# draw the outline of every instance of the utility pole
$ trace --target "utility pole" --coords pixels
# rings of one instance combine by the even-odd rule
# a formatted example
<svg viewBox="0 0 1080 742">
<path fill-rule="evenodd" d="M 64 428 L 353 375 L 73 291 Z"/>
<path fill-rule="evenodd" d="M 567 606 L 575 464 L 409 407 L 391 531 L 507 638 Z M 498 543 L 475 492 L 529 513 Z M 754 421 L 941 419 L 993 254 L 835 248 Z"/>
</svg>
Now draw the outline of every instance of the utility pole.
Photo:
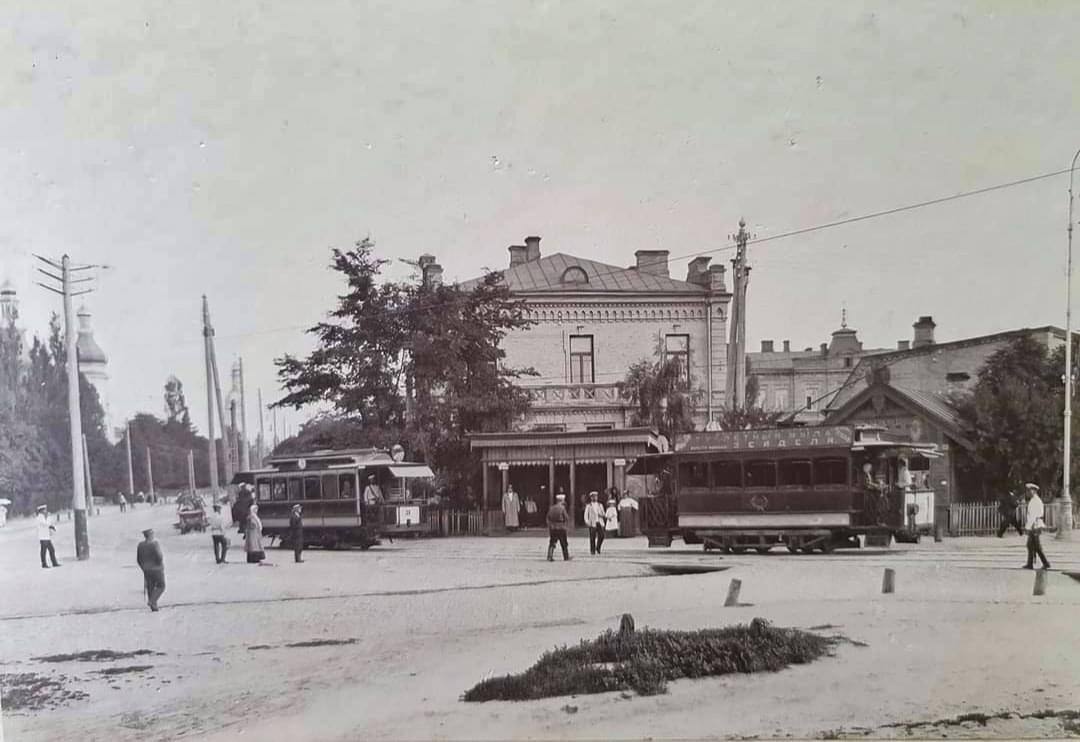
<svg viewBox="0 0 1080 742">
<path fill-rule="evenodd" d="M 152 466 L 152 457 L 150 449 L 148 445 L 145 450 L 146 454 L 147 469 L 148 487 L 149 488 L 148 495 L 151 502 L 153 502 L 155 493 Z"/>
<path fill-rule="evenodd" d="M 70 256 L 64 254 L 59 264 L 39 256 L 35 256 L 45 264 L 60 271 L 59 276 L 41 268 L 37 270 L 62 285 L 60 290 L 39 282 L 39 285 L 62 296 L 65 326 L 65 341 L 72 482 L 73 487 L 72 506 L 74 511 L 76 556 L 78 560 L 87 560 L 90 555 L 87 525 L 85 477 L 81 423 L 81 411 L 79 395 L 79 375 L 75 326 L 73 321 L 72 296 L 89 293 L 89 289 L 73 293 L 72 284 L 93 280 L 91 277 L 73 280 L 70 274 L 94 267 L 88 266 L 71 267 Z"/>
<path fill-rule="evenodd" d="M 204 349 L 206 372 L 207 403 L 208 417 L 208 454 L 211 494 L 214 503 L 216 504 L 219 492 L 218 471 L 214 422 L 214 376 L 212 368 L 212 338 L 214 332 L 210 323 L 209 312 L 207 298 L 203 294 L 202 302 Z"/>
<path fill-rule="evenodd" d="M 187 459 L 188 479 L 189 489 L 193 494 L 196 490 L 194 464 L 193 451 L 189 450 Z"/>
<path fill-rule="evenodd" d="M 1078 149 L 1071 163 L 1070 172 L 1067 237 L 1066 282 L 1065 375 L 1064 423 L 1063 478 L 1063 486 L 1060 502 L 1060 521 L 1056 538 L 1060 540 L 1071 540 L 1073 524 L 1070 482 L 1071 452 L 1071 400 L 1073 388 L 1071 312 L 1072 237 L 1073 231 L 1073 177 L 1080 151 Z"/>
<path fill-rule="evenodd" d="M 240 465 L 242 470 L 246 471 L 250 471 L 250 455 L 246 424 L 246 404 L 243 369 L 243 361 L 242 357 L 238 359 L 240 375 L 240 430 L 241 450 Z"/>
<path fill-rule="evenodd" d="M 82 445 L 84 468 L 87 495 L 88 505 L 87 512 L 89 518 L 93 513 L 93 492 L 91 472 L 87 446 L 86 435 L 82 434 Z"/>
<path fill-rule="evenodd" d="M 135 503 L 134 496 L 135 492 L 134 488 L 133 467 L 132 461 L 131 440 L 130 421 L 126 422 L 125 437 L 127 464 L 129 493 L 132 503 Z"/>
<path fill-rule="evenodd" d="M 214 396 L 216 401 L 219 421 L 221 427 L 224 459 L 225 485 L 227 486 L 231 483 L 233 476 L 232 462 L 230 461 L 228 436 L 224 413 L 215 348 L 213 341 L 213 329 L 210 328 L 209 344 L 210 362 L 213 379 Z M 207 324 L 209 327 L 209 317 L 207 309 Z"/>
<path fill-rule="evenodd" d="M 743 408 L 746 403 L 745 392 L 746 380 L 745 316 L 747 287 L 750 269 L 747 263 L 747 244 L 749 236 L 745 229 L 745 219 L 740 219 L 738 232 L 734 237 L 737 249 L 736 257 L 732 260 L 733 270 L 733 298 L 730 316 L 729 341 L 727 358 L 728 364 L 726 384 L 726 395 L 729 407 Z"/>
<path fill-rule="evenodd" d="M 258 465 L 261 469 L 265 460 L 265 440 L 263 406 L 261 391 L 261 386 L 258 390 L 259 425 L 258 458 Z"/>
</svg>

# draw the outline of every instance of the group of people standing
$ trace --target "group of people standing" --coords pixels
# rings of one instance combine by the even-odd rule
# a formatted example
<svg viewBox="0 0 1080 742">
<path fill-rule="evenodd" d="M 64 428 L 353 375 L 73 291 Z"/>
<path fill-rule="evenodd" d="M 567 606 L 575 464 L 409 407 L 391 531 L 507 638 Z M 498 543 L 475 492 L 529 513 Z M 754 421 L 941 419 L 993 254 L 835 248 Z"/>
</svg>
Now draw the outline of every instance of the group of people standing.
<svg viewBox="0 0 1080 742">
<path fill-rule="evenodd" d="M 589 501 L 585 506 L 584 521 L 589 530 L 590 554 L 595 555 L 601 554 L 603 545 L 607 537 L 618 534 L 620 526 L 620 510 L 628 516 L 638 507 L 637 502 L 626 493 L 622 502 L 616 502 L 617 489 L 612 488 L 606 504 L 601 504 L 598 491 L 589 492 Z M 564 561 L 572 559 L 569 553 L 568 542 L 568 531 L 571 526 L 571 517 L 566 507 L 566 495 L 560 491 L 548 511 L 546 519 L 549 532 L 548 561 L 554 561 L 554 550 L 557 545 L 561 547 Z"/>
</svg>

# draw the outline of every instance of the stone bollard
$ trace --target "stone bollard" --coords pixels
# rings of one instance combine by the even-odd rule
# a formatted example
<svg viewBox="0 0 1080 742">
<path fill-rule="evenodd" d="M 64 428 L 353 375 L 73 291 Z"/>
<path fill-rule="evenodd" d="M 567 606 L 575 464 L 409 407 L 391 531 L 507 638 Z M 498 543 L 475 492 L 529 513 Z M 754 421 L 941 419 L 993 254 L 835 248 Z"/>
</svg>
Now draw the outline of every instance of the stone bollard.
<svg viewBox="0 0 1080 742">
<path fill-rule="evenodd" d="M 895 571 L 890 568 L 886 568 L 884 571 L 882 586 L 882 594 L 889 594 L 894 593 L 895 583 Z"/>
<path fill-rule="evenodd" d="M 741 588 L 741 580 L 737 579 L 732 579 L 730 583 L 728 593 L 723 607 L 734 607 L 738 606 L 739 595 Z"/>
<path fill-rule="evenodd" d="M 1033 590 L 1033 596 L 1041 596 L 1045 594 L 1047 581 L 1047 570 L 1038 570 L 1035 575 L 1035 580 Z"/>
</svg>

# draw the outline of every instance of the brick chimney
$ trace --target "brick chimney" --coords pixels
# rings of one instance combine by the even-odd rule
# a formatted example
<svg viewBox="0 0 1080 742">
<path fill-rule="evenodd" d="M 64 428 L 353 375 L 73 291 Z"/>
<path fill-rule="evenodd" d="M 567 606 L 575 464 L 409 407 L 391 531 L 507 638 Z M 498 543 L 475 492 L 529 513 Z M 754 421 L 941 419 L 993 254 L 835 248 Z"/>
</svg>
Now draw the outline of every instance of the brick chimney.
<svg viewBox="0 0 1080 742">
<path fill-rule="evenodd" d="M 820 351 L 822 356 L 827 356 L 828 354 L 828 344 L 826 343 L 821 343 L 820 346 Z"/>
<path fill-rule="evenodd" d="M 436 262 L 436 257 L 430 254 L 421 254 L 418 259 L 418 264 L 422 271 L 427 265 L 432 264 Z"/>
<path fill-rule="evenodd" d="M 789 353 L 791 352 L 790 347 L 790 340 L 784 340 L 783 343 L 783 352 L 785 353 Z"/>
<path fill-rule="evenodd" d="M 425 264 L 422 262 L 423 280 L 424 285 L 433 288 L 442 285 L 443 279 L 443 270 L 442 266 L 434 262 L 434 257 L 432 261 Z M 431 256 L 423 256 L 426 257 L 433 257 Z"/>
<path fill-rule="evenodd" d="M 911 344 L 909 340 L 900 340 L 897 344 L 897 350 L 904 351 L 910 350 Z"/>
<path fill-rule="evenodd" d="M 913 348 L 919 348 L 935 344 L 934 331 L 936 325 L 931 316 L 921 316 L 917 322 L 913 324 L 914 334 Z"/>
<path fill-rule="evenodd" d="M 710 284 L 710 278 L 708 270 L 711 257 L 707 256 L 699 256 L 689 262 L 686 282 L 700 285 L 708 287 Z"/>
<path fill-rule="evenodd" d="M 718 293 L 726 293 L 725 275 L 726 271 L 726 267 L 722 264 L 711 265 L 708 272 L 709 276 L 709 286 L 711 292 Z"/>
<path fill-rule="evenodd" d="M 665 277 L 670 277 L 668 263 L 669 251 L 665 250 L 639 250 L 635 252 L 636 263 L 636 267 L 639 272 Z"/>
<path fill-rule="evenodd" d="M 774 352 L 774 344 L 772 340 L 761 340 L 761 353 L 770 353 Z"/>
<path fill-rule="evenodd" d="M 526 261 L 531 262 L 540 259 L 541 255 L 540 250 L 540 246 L 541 236 L 529 236 L 525 238 L 526 250 Z"/>
<path fill-rule="evenodd" d="M 517 265 L 527 262 L 527 247 L 522 245 L 514 245 L 507 247 L 510 254 L 510 262 L 509 264 L 511 268 Z"/>
</svg>

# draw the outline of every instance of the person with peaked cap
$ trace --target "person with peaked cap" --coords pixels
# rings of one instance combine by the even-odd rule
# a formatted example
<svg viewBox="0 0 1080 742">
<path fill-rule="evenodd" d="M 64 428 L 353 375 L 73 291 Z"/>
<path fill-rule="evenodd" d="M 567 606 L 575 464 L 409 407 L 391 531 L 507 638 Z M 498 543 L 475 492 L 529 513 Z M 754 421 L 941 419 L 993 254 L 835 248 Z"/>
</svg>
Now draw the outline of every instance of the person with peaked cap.
<svg viewBox="0 0 1080 742">
<path fill-rule="evenodd" d="M 599 554 L 605 535 L 605 510 L 598 500 L 598 492 L 592 490 L 589 494 L 589 501 L 584 510 L 584 522 L 589 531 L 590 554 Z"/>
<path fill-rule="evenodd" d="M 214 504 L 212 507 L 212 512 L 209 518 L 209 522 L 216 563 L 221 564 L 226 563 L 226 557 L 229 544 L 225 534 L 225 526 L 220 504 Z"/>
<path fill-rule="evenodd" d="M 304 546 L 303 519 L 302 514 L 302 506 L 300 503 L 293 505 L 290 517 L 290 539 L 294 553 L 294 561 L 297 563 L 303 563 L 302 553 Z"/>
<path fill-rule="evenodd" d="M 996 532 L 997 538 L 1002 538 L 1010 526 L 1015 528 L 1019 536 L 1025 534 L 1017 516 L 1018 504 L 1018 500 L 1015 494 L 1011 491 L 1005 491 L 999 499 L 998 504 L 998 513 L 1002 519 Z"/>
<path fill-rule="evenodd" d="M 36 512 L 36 519 L 37 531 L 40 549 L 40 559 L 42 568 L 49 568 L 46 557 L 50 558 L 53 567 L 59 567 L 52 541 L 52 535 L 56 529 L 49 519 L 47 510 L 47 506 L 43 504 L 37 507 Z"/>
<path fill-rule="evenodd" d="M 569 522 L 569 515 L 565 506 L 566 494 L 558 493 L 554 504 L 552 504 L 547 513 L 546 520 L 549 530 L 549 544 L 547 556 L 548 561 L 554 561 L 553 557 L 555 545 L 560 543 L 564 561 L 568 561 L 572 558 L 569 554 L 567 536 L 567 530 Z"/>
<path fill-rule="evenodd" d="M 137 545 L 137 562 L 143 573 L 144 579 L 144 587 L 149 607 L 153 611 L 158 611 L 158 600 L 166 589 L 163 554 L 160 545 L 154 538 L 154 530 L 149 528 L 142 531 L 145 539 Z"/>
<path fill-rule="evenodd" d="M 1025 487 L 1025 498 L 1027 502 L 1027 515 L 1024 529 L 1028 532 L 1027 545 L 1027 561 L 1023 568 L 1028 569 L 1033 569 L 1035 556 L 1038 556 L 1041 561 L 1043 569 L 1050 569 L 1050 564 L 1041 548 L 1040 535 L 1045 528 L 1044 515 L 1044 505 L 1039 495 L 1039 488 L 1037 484 L 1027 483 Z"/>
</svg>

